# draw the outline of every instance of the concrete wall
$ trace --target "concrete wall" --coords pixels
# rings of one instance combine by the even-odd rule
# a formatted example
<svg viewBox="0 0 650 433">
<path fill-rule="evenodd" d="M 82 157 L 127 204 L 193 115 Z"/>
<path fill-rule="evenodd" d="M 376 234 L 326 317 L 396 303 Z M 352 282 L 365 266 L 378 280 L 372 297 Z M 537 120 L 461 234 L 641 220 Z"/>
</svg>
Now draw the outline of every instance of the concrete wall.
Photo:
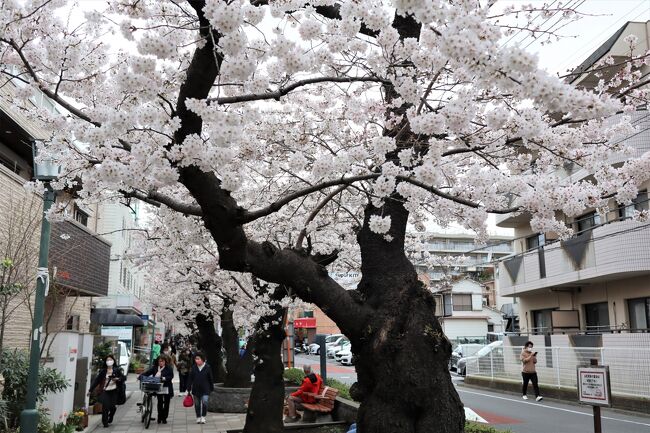
<svg viewBox="0 0 650 433">
<path fill-rule="evenodd" d="M 575 289 L 566 291 L 560 291 L 547 289 L 528 294 L 520 295 L 520 327 L 522 332 L 527 332 L 533 327 L 531 311 L 550 308 L 564 310 L 579 310 L 581 328 L 585 327 L 585 318 L 584 305 L 599 302 L 608 302 L 609 308 L 609 319 L 611 327 L 629 325 L 629 317 L 627 309 L 627 300 L 637 298 L 650 296 L 650 284 L 646 276 L 638 276 L 619 280 L 581 285 L 579 290 Z"/>
</svg>

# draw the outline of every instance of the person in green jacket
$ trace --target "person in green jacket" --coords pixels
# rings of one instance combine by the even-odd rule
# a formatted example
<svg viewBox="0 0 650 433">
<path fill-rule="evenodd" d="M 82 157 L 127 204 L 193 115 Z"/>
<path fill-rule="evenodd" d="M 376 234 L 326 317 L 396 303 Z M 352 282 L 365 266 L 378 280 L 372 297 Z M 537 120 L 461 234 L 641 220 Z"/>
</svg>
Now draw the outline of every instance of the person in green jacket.
<svg viewBox="0 0 650 433">
<path fill-rule="evenodd" d="M 156 340 L 153 345 L 152 348 L 152 360 L 156 360 L 159 358 L 161 350 L 160 342 L 157 340 Z"/>
</svg>

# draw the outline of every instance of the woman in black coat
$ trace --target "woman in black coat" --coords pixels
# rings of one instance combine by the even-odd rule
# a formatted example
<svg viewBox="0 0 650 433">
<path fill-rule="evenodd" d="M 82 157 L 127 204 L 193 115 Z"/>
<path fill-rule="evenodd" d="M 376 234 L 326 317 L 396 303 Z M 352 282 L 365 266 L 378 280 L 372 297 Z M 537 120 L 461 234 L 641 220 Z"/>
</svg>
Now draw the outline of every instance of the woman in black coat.
<svg viewBox="0 0 650 433">
<path fill-rule="evenodd" d="M 198 351 L 195 356 L 195 362 L 191 369 L 188 380 L 187 389 L 193 395 L 196 417 L 197 415 L 197 424 L 206 424 L 205 416 L 207 415 L 207 408 L 209 396 L 214 389 L 214 383 L 211 368 L 205 361 L 205 355 Z"/>
<path fill-rule="evenodd" d="M 97 375 L 90 386 L 89 395 L 94 392 L 98 400 L 102 405 L 102 423 L 105 428 L 112 422 L 116 411 L 116 407 L 118 400 L 118 396 L 125 384 L 126 379 L 122 370 L 116 364 L 115 359 L 112 355 L 108 355 L 105 360 L 105 366 Z"/>
<path fill-rule="evenodd" d="M 158 415 L 158 423 L 166 424 L 169 410 L 170 401 L 174 394 L 172 380 L 174 376 L 173 368 L 170 364 L 170 359 L 167 355 L 161 354 L 157 360 L 157 365 L 154 365 L 140 376 L 150 376 L 159 377 L 163 386 L 163 391 L 157 395 L 158 401 L 157 405 Z"/>
</svg>

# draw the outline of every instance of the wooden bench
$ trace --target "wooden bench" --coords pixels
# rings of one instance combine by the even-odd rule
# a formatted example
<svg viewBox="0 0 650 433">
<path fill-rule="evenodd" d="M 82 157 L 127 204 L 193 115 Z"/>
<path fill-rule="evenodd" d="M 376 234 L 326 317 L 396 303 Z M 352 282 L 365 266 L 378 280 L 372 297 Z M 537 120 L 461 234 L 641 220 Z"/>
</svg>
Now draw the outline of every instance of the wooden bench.
<svg viewBox="0 0 650 433">
<path fill-rule="evenodd" d="M 320 394 L 306 393 L 305 394 L 313 397 L 317 401 L 314 403 L 300 403 L 304 409 L 303 420 L 305 422 L 315 422 L 319 414 L 330 414 L 334 408 L 335 400 L 339 392 L 337 389 L 325 386 Z"/>
</svg>

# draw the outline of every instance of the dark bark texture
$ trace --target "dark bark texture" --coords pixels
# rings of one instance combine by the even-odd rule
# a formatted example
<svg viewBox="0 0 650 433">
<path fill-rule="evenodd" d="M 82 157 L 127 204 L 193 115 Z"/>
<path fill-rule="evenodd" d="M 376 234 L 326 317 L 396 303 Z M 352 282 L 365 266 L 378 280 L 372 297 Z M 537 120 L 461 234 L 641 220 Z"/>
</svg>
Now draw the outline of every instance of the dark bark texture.
<svg viewBox="0 0 650 433">
<path fill-rule="evenodd" d="M 253 356 L 252 356 L 254 344 L 253 340 L 249 338 L 244 356 L 240 356 L 239 337 L 237 330 L 233 322 L 233 312 L 226 306 L 221 315 L 222 337 L 224 346 L 226 353 L 226 375 L 224 383 L 224 387 L 242 388 L 251 386 L 251 375 L 253 371 Z"/>
<path fill-rule="evenodd" d="M 273 314 L 264 317 L 259 321 L 253 338 L 254 352 L 256 358 L 254 370 L 255 377 L 248 408 L 244 433 L 279 433 L 284 431 L 283 421 L 284 389 L 284 382 L 283 377 L 284 367 L 281 357 L 282 344 L 286 336 L 282 325 L 283 309 L 275 305 Z M 281 298 L 279 292 L 277 297 Z"/>
<path fill-rule="evenodd" d="M 217 334 L 213 318 L 200 313 L 196 317 L 196 322 L 199 340 L 198 344 L 200 349 L 204 352 L 208 363 L 211 367 L 214 380 L 219 383 L 225 381 L 225 370 L 223 366 L 222 347 L 222 338 Z"/>
</svg>

